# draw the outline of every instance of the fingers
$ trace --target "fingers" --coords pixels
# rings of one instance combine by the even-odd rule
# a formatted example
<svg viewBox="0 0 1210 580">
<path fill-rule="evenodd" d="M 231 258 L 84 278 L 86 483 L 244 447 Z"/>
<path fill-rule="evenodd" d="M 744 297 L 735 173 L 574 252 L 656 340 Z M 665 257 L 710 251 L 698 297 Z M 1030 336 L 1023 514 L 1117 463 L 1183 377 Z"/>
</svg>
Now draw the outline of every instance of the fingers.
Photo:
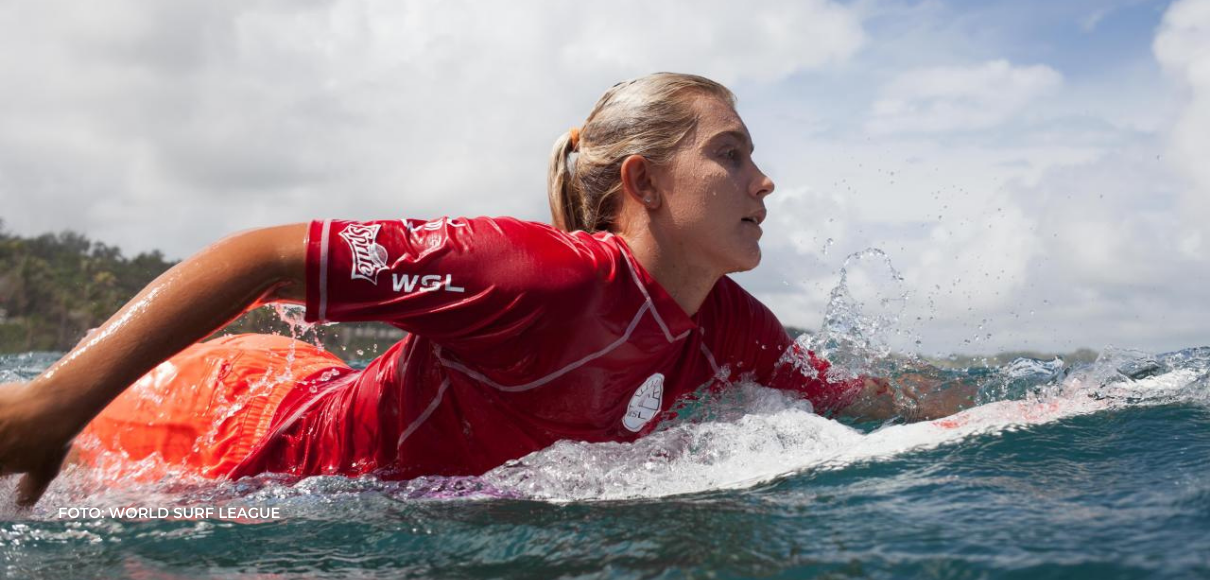
<svg viewBox="0 0 1210 580">
<path fill-rule="evenodd" d="M 18 483 L 17 490 L 16 504 L 22 508 L 30 508 L 40 499 L 59 472 L 66 455 L 66 451 L 49 460 L 27 473 Z"/>
</svg>

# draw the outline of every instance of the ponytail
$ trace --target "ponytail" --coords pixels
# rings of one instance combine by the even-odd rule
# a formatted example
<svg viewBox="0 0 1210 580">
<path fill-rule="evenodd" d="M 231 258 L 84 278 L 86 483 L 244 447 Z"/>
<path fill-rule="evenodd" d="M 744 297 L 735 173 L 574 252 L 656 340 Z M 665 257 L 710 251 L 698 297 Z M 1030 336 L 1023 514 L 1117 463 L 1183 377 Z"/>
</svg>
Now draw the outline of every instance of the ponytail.
<svg viewBox="0 0 1210 580">
<path fill-rule="evenodd" d="M 548 195 L 552 217 L 552 223 L 555 227 L 568 232 L 587 229 L 582 199 L 574 190 L 576 186 L 573 177 L 574 165 L 569 158 L 573 153 L 573 145 L 570 131 L 556 140 L 550 159 L 548 181 Z"/>
</svg>

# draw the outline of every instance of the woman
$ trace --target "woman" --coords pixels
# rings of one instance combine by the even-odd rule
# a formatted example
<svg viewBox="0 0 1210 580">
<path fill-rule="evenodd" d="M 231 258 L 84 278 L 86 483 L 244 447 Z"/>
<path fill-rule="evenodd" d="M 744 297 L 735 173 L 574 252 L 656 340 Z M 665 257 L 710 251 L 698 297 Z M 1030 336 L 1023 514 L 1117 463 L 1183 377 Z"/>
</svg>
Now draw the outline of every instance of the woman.
<svg viewBox="0 0 1210 580">
<path fill-rule="evenodd" d="M 168 271 L 50 369 L 28 383 L 0 388 L 0 472 L 27 473 L 19 485 L 18 503 L 32 506 L 58 472 L 76 436 L 84 431 L 76 450 L 84 459 L 157 457 L 214 477 L 236 477 L 271 471 L 298 475 L 374 473 L 383 477 L 477 474 L 563 439 L 627 442 L 650 432 L 679 398 L 748 375 L 764 385 L 800 392 L 822 413 L 846 412 L 885 417 L 898 411 L 884 380 L 828 381 L 827 363 L 797 349 L 773 314 L 725 275 L 758 266 L 766 199 L 775 185 L 752 161 L 753 143 L 727 88 L 698 76 L 662 73 L 619 83 L 604 94 L 583 126 L 558 139 L 551 158 L 549 193 L 554 227 L 502 218 L 351 222 L 330 220 L 249 231 L 220 241 Z M 194 345 L 246 310 L 270 302 L 305 303 L 308 321 L 386 321 L 411 333 L 358 374 L 324 352 L 280 337 L 232 337 Z M 921 416 L 951 413 L 955 405 L 939 403 Z"/>
</svg>

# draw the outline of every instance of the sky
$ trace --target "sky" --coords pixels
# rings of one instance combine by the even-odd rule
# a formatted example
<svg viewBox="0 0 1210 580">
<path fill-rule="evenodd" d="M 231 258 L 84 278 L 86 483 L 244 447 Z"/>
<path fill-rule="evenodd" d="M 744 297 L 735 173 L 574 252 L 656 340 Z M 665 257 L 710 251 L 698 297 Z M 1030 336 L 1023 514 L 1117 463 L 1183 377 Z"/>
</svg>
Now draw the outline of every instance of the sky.
<svg viewBox="0 0 1210 580">
<path fill-rule="evenodd" d="M 885 315 L 887 340 L 896 348 L 930 353 L 1131 348 L 1157 352 L 1210 344 L 1210 29 L 1210 0 L 768 1 L 756 3 L 617 0 L 609 3 L 332 0 L 114 0 L 98 3 L 0 1 L 0 216 L 7 231 L 24 235 L 71 229 L 134 253 L 156 249 L 178 259 L 240 229 L 320 218 L 378 219 L 497 215 L 549 221 L 544 181 L 554 139 L 583 120 L 602 91 L 620 80 L 664 70 L 702 74 L 732 87 L 757 146 L 756 161 L 774 180 L 760 268 L 734 277 L 788 324 L 817 330 L 843 274 L 846 289 L 871 313 Z"/>
</svg>

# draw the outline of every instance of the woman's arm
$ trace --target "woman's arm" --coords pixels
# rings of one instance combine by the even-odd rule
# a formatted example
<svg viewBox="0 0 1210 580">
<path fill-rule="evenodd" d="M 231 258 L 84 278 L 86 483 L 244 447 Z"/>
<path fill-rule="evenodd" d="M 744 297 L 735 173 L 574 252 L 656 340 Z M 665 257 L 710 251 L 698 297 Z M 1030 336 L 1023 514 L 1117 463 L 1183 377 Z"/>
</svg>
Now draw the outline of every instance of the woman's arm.
<svg viewBox="0 0 1210 580">
<path fill-rule="evenodd" d="M 250 307 L 277 300 L 302 301 L 305 297 L 305 251 L 307 225 L 296 224 L 243 232 L 221 240 L 165 272 L 55 364 L 29 383 L 0 385 L 0 475 L 27 473 L 18 486 L 18 505 L 33 506 L 57 474 L 74 437 L 121 392 L 155 366 L 233 320 Z"/>
<path fill-rule="evenodd" d="M 897 390 L 888 379 L 864 377 L 863 390 L 853 403 L 839 411 L 839 415 L 862 419 L 883 421 L 898 417 L 910 422 L 931 420 L 951 415 L 974 405 L 978 385 L 965 382 L 946 382 L 914 372 L 896 376 Z"/>
</svg>

